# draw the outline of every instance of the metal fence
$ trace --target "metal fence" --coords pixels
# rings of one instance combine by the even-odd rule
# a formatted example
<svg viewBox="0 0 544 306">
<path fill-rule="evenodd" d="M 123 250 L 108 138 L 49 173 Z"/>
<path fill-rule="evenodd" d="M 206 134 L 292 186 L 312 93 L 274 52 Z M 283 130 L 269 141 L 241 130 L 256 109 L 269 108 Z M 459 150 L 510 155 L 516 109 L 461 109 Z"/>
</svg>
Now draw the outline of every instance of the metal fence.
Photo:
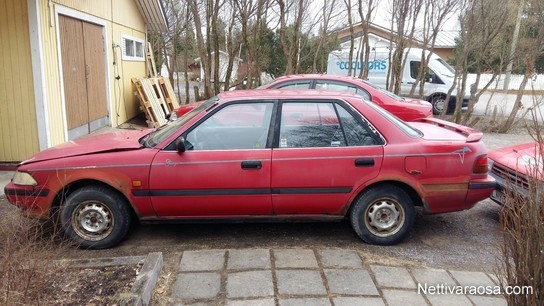
<svg viewBox="0 0 544 306">
<path fill-rule="evenodd" d="M 544 74 L 534 75 L 534 76 L 528 80 L 525 90 L 544 90 Z M 510 82 L 508 88 L 510 90 L 515 90 L 519 89 L 519 88 L 524 76 L 522 75 L 511 75 Z M 489 89 L 495 89 L 502 90 L 504 85 L 505 75 L 503 74 L 497 77 L 490 86 Z M 492 74 L 482 74 L 480 79 L 479 86 L 477 86 L 481 89 L 492 79 Z M 476 80 L 476 75 L 471 73 L 469 76 L 471 80 Z"/>
</svg>

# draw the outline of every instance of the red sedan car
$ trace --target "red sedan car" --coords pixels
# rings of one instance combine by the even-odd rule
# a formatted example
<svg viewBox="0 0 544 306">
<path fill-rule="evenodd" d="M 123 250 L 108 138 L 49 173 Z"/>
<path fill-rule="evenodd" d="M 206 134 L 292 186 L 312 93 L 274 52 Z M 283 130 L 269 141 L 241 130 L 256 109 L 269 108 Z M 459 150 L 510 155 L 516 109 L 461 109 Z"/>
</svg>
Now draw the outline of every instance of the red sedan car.
<svg viewBox="0 0 544 306">
<path fill-rule="evenodd" d="M 432 105 L 427 101 L 416 99 L 400 97 L 388 91 L 382 89 L 369 82 L 353 77 L 349 77 L 320 74 L 304 74 L 302 75 L 292 75 L 280 77 L 273 82 L 260 87 L 257 89 L 295 89 L 299 90 L 304 89 L 335 90 L 351 92 L 360 96 L 364 99 L 375 103 L 401 119 L 405 121 L 412 121 L 421 118 L 432 117 Z M 176 111 L 177 117 L 180 117 L 194 108 L 202 102 L 197 102 L 180 107 Z"/>
<path fill-rule="evenodd" d="M 304 74 L 300 75 L 290 75 L 277 78 L 276 80 L 258 88 L 263 89 L 311 89 L 347 91 L 359 95 L 364 99 L 375 103 L 405 121 L 412 121 L 421 118 L 432 117 L 432 106 L 429 102 L 417 99 L 407 98 L 400 97 L 390 92 L 380 88 L 367 81 L 362 80 L 358 78 L 323 74 Z"/>
<path fill-rule="evenodd" d="M 434 119 L 423 119 L 409 125 L 372 103 L 364 101 L 352 94 L 326 91 L 274 91 L 254 90 L 223 93 L 201 104 L 179 119 L 154 130 L 125 131 L 88 137 L 50 148 L 21 163 L 12 181 L 4 188 L 8 200 L 23 209 L 26 214 L 48 217 L 58 210 L 61 225 L 68 238 L 83 248 L 107 248 L 118 244 L 124 237 L 132 222 L 227 220 L 261 221 L 266 220 L 341 220 L 348 217 L 358 237 L 369 243 L 386 245 L 401 242 L 408 234 L 415 219 L 415 207 L 420 206 L 430 214 L 469 209 L 477 202 L 488 197 L 496 183 L 487 173 L 487 156 L 481 133 L 469 128 Z"/>
</svg>

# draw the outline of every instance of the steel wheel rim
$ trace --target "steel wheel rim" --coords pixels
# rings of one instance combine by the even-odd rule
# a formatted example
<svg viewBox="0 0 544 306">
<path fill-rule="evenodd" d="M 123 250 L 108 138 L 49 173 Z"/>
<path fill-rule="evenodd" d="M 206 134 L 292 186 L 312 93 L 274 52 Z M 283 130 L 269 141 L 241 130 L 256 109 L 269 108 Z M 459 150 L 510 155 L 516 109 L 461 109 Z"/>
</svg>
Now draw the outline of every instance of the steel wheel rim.
<svg viewBox="0 0 544 306">
<path fill-rule="evenodd" d="M 111 210 L 101 202 L 92 200 L 88 201 L 85 201 L 79 204 L 74 211 L 71 220 L 72 227 L 78 236 L 89 241 L 97 241 L 102 240 L 109 236 L 113 230 L 114 226 L 114 218 Z"/>
<path fill-rule="evenodd" d="M 402 206 L 398 201 L 388 198 L 382 198 L 377 200 L 376 200 L 370 205 L 366 209 L 364 213 L 364 217 L 366 228 L 374 235 L 380 237 L 388 237 L 398 233 L 405 222 L 405 212 Z"/>
<path fill-rule="evenodd" d="M 443 108 L 444 110 L 445 103 L 445 99 L 441 98 L 439 99 L 437 99 L 433 104 L 434 109 L 438 112 L 442 112 Z"/>
</svg>

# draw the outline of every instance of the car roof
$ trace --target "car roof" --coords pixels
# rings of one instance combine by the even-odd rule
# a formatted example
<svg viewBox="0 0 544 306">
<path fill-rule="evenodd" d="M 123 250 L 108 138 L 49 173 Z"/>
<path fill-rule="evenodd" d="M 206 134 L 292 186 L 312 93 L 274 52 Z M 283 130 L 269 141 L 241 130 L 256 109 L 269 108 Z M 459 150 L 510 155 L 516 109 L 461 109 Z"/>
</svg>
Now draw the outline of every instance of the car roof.
<svg viewBox="0 0 544 306">
<path fill-rule="evenodd" d="M 323 90 L 305 89 L 301 90 L 285 89 L 264 89 L 260 90 L 239 90 L 223 92 L 217 95 L 218 98 L 225 101 L 235 99 L 324 99 L 353 98 L 360 100 L 363 99 L 358 95 L 348 92 L 329 90 Z"/>
<path fill-rule="evenodd" d="M 343 81 L 350 80 L 354 80 L 358 81 L 363 82 L 363 80 L 359 78 L 351 76 L 343 76 L 324 74 L 294 74 L 292 75 L 288 75 L 279 77 L 275 80 L 272 82 L 287 80 L 293 80 L 314 79 L 326 79 Z"/>
</svg>

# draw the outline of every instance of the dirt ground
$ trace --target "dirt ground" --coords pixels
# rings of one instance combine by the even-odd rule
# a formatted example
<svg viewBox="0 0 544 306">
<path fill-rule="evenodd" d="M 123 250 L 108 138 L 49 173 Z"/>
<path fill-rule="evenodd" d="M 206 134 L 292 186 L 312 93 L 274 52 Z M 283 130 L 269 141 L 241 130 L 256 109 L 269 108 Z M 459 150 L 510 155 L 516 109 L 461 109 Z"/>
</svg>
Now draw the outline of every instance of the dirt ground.
<svg viewBox="0 0 544 306">
<path fill-rule="evenodd" d="M 131 265 L 129 266 L 115 266 L 88 268 L 76 268 L 68 269 L 61 274 L 57 274 L 49 281 L 42 297 L 44 304 L 69 305 L 115 305 L 119 304 L 124 295 L 129 292 L 141 266 L 137 265 Z"/>
</svg>

